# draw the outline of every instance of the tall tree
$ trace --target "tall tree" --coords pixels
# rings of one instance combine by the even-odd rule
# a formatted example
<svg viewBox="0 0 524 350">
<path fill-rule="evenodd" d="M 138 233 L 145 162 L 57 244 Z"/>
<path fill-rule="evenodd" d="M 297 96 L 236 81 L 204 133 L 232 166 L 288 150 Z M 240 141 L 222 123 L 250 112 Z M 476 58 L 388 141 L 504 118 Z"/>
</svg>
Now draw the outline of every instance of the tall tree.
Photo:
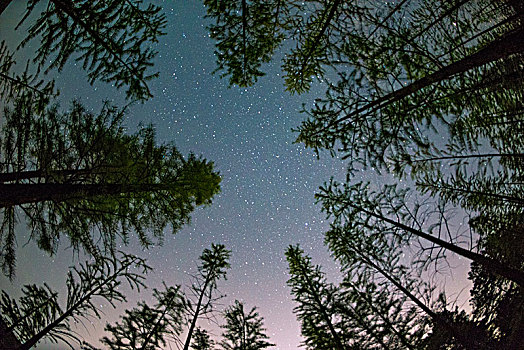
<svg viewBox="0 0 524 350">
<path fill-rule="evenodd" d="M 101 314 L 99 306 L 100 299 L 104 300 L 113 306 L 117 302 L 126 301 L 126 297 L 118 288 L 122 285 L 122 281 L 126 281 L 132 289 L 143 287 L 144 274 L 150 270 L 144 260 L 132 255 L 121 253 L 110 258 L 102 257 L 97 261 L 74 267 L 67 276 L 67 301 L 63 310 L 59 305 L 57 294 L 48 287 L 26 286 L 23 290 L 23 296 L 18 303 L 3 292 L 0 307 L 2 311 L 2 318 L 8 327 L 6 331 L 10 334 L 14 334 L 21 344 L 18 349 L 30 349 L 44 339 L 53 342 L 62 341 L 74 348 L 71 342 L 81 342 L 75 331 L 71 328 L 71 321 L 77 323 L 93 317 L 100 318 Z M 3 333 L 0 338 L 4 339 L 7 335 Z"/>
<path fill-rule="evenodd" d="M 321 271 L 319 266 L 313 266 L 309 257 L 305 256 L 303 250 L 296 246 L 289 246 L 286 252 L 286 255 L 289 266 L 289 272 L 291 276 L 287 283 L 291 287 L 294 300 L 298 305 L 294 308 L 294 312 L 301 323 L 301 332 L 305 339 L 303 343 L 309 349 L 347 349 L 342 340 L 343 329 L 341 329 L 336 318 L 337 312 L 336 308 L 338 296 L 338 291 L 335 286 L 327 282 L 324 275 Z"/>
<path fill-rule="evenodd" d="M 22 41 L 21 47 L 37 37 L 40 41 L 40 46 L 36 51 L 35 61 L 40 69 L 47 71 L 55 68 L 61 70 L 70 57 L 75 56 L 87 72 L 90 83 L 99 80 L 113 84 L 118 88 L 127 86 L 127 96 L 135 100 L 145 100 L 152 97 L 147 82 L 159 74 L 148 72 L 157 53 L 149 44 L 157 42 L 159 37 L 165 34 L 166 19 L 160 7 L 152 4 L 144 5 L 141 0 L 88 1 L 50 0 L 29 28 L 27 37 Z M 18 27 L 27 20 L 43 4 L 42 0 L 32 0 L 27 3 L 26 11 Z"/>
<path fill-rule="evenodd" d="M 212 244 L 210 249 L 205 249 L 199 258 L 200 262 L 198 266 L 198 273 L 194 278 L 195 280 L 190 289 L 193 298 L 192 302 L 189 298 L 186 308 L 187 317 L 189 326 L 188 331 L 184 345 L 184 350 L 189 350 L 193 335 L 198 319 L 202 317 L 207 316 L 214 311 L 214 304 L 220 295 L 217 296 L 217 282 L 222 279 L 226 279 L 227 270 L 230 266 L 229 259 L 231 252 L 225 248 L 223 244 Z"/>
<path fill-rule="evenodd" d="M 252 350 L 268 348 L 275 345 L 268 342 L 268 338 L 263 327 L 263 319 L 256 311 L 256 306 L 246 313 L 244 309 L 244 304 L 236 300 L 234 304 L 225 310 L 224 315 L 226 323 L 221 327 L 225 330 L 222 335 L 224 339 L 220 344 L 223 350 Z"/>
<path fill-rule="evenodd" d="M 216 40 L 217 71 L 225 71 L 220 77 L 229 76 L 229 85 L 248 86 L 253 85 L 259 77 L 264 75 L 260 68 L 262 64 L 270 61 L 274 52 L 284 39 L 282 28 L 285 24 L 285 17 L 286 1 L 278 0 L 265 1 L 257 0 L 223 1 L 205 0 L 204 3 L 207 8 L 207 17 L 214 19 L 214 23 L 208 27 L 212 39 Z"/>
<path fill-rule="evenodd" d="M 15 231 L 17 214 L 19 210 L 31 229 L 31 235 L 40 248 L 51 254 L 55 252 L 60 235 L 66 235 L 74 249 L 81 248 L 91 254 L 98 254 L 100 248 L 107 251 L 114 249 L 118 236 L 127 242 L 131 231 L 135 231 L 141 244 L 146 247 L 153 243 L 151 236 L 161 241 L 166 226 L 170 224 L 175 232 L 188 221 L 195 206 L 209 204 L 212 198 L 219 190 L 220 177 L 213 169 L 213 163 L 191 155 L 185 160 L 173 145 L 157 145 L 153 126 L 144 127 L 133 135 L 125 135 L 122 123 L 126 112 L 106 104 L 97 116 L 87 110 L 79 103 L 74 101 L 69 111 L 60 112 L 56 104 L 39 113 L 19 98 L 13 108 L 6 111 L 0 148 L 3 160 L 0 166 L 0 209 L 3 213 L 0 235 L 2 249 L 1 262 L 4 273 L 13 277 L 15 262 Z M 101 248 L 96 242 L 101 239 Z"/>
<path fill-rule="evenodd" d="M 170 287 L 164 285 L 164 290 L 154 289 L 153 297 L 157 301 L 153 308 L 144 302 L 139 302 L 138 307 L 125 311 L 125 315 L 121 317 L 122 323 L 116 323 L 116 325 L 107 324 L 105 330 L 112 334 L 111 338 L 106 336 L 101 339 L 102 343 L 106 345 L 113 350 L 137 349 L 148 350 L 158 349 L 160 347 L 165 347 L 169 338 L 177 339 L 182 329 L 182 325 L 185 300 L 180 290 L 180 286 Z"/>
<path fill-rule="evenodd" d="M 327 214 L 335 216 L 335 222 L 345 231 L 349 230 L 385 245 L 400 242 L 407 244 L 411 235 L 429 242 L 434 245 L 429 251 L 442 248 L 460 255 L 483 266 L 494 273 L 519 284 L 524 286 L 524 273 L 519 266 L 513 266 L 492 258 L 461 247 L 455 244 L 423 231 L 423 222 L 418 221 L 421 217 L 413 216 L 413 212 L 407 210 L 406 191 L 402 190 L 397 191 L 395 186 L 385 186 L 380 192 L 376 193 L 369 191 L 369 184 L 345 184 L 341 189 L 336 183 L 332 182 L 327 186 L 321 188 L 322 193 L 316 195 L 323 203 L 323 207 Z M 444 220 L 430 226 L 430 230 L 447 227 L 447 222 L 439 212 L 439 217 Z M 401 222 L 402 218 L 408 220 L 406 223 Z"/>
</svg>

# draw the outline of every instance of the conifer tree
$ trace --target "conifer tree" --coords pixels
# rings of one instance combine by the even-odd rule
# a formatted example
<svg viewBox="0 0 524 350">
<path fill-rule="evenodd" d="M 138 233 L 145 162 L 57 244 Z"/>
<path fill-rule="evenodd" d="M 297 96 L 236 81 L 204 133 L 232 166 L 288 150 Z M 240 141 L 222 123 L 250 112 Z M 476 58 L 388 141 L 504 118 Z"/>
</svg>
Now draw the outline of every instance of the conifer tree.
<svg viewBox="0 0 524 350">
<path fill-rule="evenodd" d="M 160 7 L 152 4 L 144 5 L 142 1 L 128 0 L 94 1 L 51 0 L 29 28 L 27 37 L 21 42 L 22 47 L 34 39 L 40 39 L 40 46 L 36 51 L 35 61 L 39 70 L 43 69 L 47 72 L 54 68 L 61 70 L 72 56 L 83 65 L 91 84 L 98 80 L 113 84 L 118 88 L 127 86 L 127 97 L 136 100 L 146 100 L 152 97 L 147 82 L 159 74 L 148 71 L 157 52 L 149 45 L 158 41 L 159 37 L 165 34 L 166 19 Z M 42 0 L 32 0 L 27 3 L 26 11 L 18 26 L 33 16 L 35 11 L 40 8 Z M 0 14 L 10 1 L 6 0 L 0 8 Z"/>
<path fill-rule="evenodd" d="M 264 75 L 260 68 L 262 64 L 270 61 L 275 50 L 280 44 L 284 37 L 282 31 L 285 20 L 286 1 L 279 0 L 263 1 L 259 0 L 225 1 L 212 1 L 205 0 L 204 3 L 207 8 L 207 17 L 216 21 L 208 28 L 212 39 L 216 40 L 217 71 L 225 71 L 220 77 L 229 76 L 229 84 L 243 87 L 253 85 L 259 77 Z"/>
<path fill-rule="evenodd" d="M 133 135 L 125 134 L 122 124 L 125 112 L 106 103 L 97 115 L 87 111 L 79 102 L 73 102 L 70 110 L 61 112 L 56 104 L 39 113 L 31 105 L 18 98 L 13 108 L 6 110 L 6 121 L 3 127 L 0 149 L 2 160 L 0 167 L 0 210 L 3 216 L 0 228 L 1 262 L 4 273 L 13 277 L 15 262 L 15 229 L 18 215 L 29 224 L 31 236 L 44 251 L 53 254 L 58 244 L 58 237 L 66 235 L 74 249 L 81 248 L 91 254 L 98 254 L 100 250 L 112 251 L 119 236 L 127 243 L 131 231 L 135 231 L 141 244 L 146 247 L 154 243 L 152 237 L 161 241 L 166 226 L 171 225 L 174 233 L 187 222 L 195 206 L 209 204 L 212 198 L 219 190 L 220 177 L 213 169 L 212 163 L 191 155 L 184 159 L 173 145 L 157 145 L 153 126 L 144 127 Z M 100 238 L 101 246 L 95 244 Z"/>
<path fill-rule="evenodd" d="M 345 330 L 338 324 L 336 307 L 339 296 L 337 288 L 333 285 L 327 282 L 319 266 L 313 266 L 309 257 L 305 256 L 303 250 L 296 246 L 289 246 L 286 252 L 286 255 L 289 266 L 289 272 L 291 276 L 287 283 L 292 289 L 292 294 L 297 305 L 294 310 L 301 324 L 301 333 L 305 337 L 304 344 L 307 349 L 347 349 L 342 340 Z"/>
<path fill-rule="evenodd" d="M 245 312 L 243 303 L 236 300 L 234 304 L 225 310 L 224 315 L 226 323 L 222 327 L 224 331 L 221 336 L 224 338 L 220 344 L 223 350 L 251 350 L 264 349 L 275 345 L 268 342 L 268 338 L 263 327 L 263 319 L 256 311 L 256 307 L 253 307 L 249 312 Z"/>
<path fill-rule="evenodd" d="M 427 241 L 436 247 L 445 249 L 467 258 L 483 266 L 489 270 L 520 285 L 524 285 L 524 273 L 519 266 L 513 266 L 492 258 L 461 247 L 455 244 L 423 231 L 422 224 L 417 216 L 407 209 L 406 190 L 397 191 L 395 186 L 386 186 L 377 193 L 369 191 L 369 184 L 344 184 L 341 189 L 338 184 L 332 181 L 329 185 L 321 188 L 322 193 L 316 195 L 323 203 L 323 208 L 329 216 L 333 215 L 335 219 L 335 225 L 340 225 L 339 230 L 354 232 L 355 236 L 362 235 L 364 239 L 371 238 L 381 245 L 395 247 L 399 242 L 403 245 L 407 244 L 411 235 Z M 444 217 L 440 216 L 442 221 L 430 226 L 430 229 L 441 228 L 447 224 Z M 406 223 L 401 222 L 401 219 L 407 219 Z"/>
<path fill-rule="evenodd" d="M 157 301 L 153 308 L 144 302 L 139 302 L 138 307 L 125 311 L 125 315 L 121 317 L 121 323 L 117 322 L 116 325 L 107 324 L 105 330 L 112 334 L 111 338 L 106 336 L 101 339 L 102 343 L 108 346 L 108 348 L 114 350 L 135 349 L 152 350 L 165 347 L 169 339 L 177 339 L 182 329 L 182 325 L 185 300 L 180 290 L 180 286 L 169 287 L 164 284 L 164 290 L 154 289 L 153 297 Z"/>
<path fill-rule="evenodd" d="M 214 346 L 215 342 L 210 338 L 210 336 L 206 330 L 198 327 L 196 329 L 194 333 L 193 340 L 191 345 L 191 349 L 198 350 L 210 350 L 214 348 Z"/>
<path fill-rule="evenodd" d="M 113 306 L 118 302 L 126 301 L 126 296 L 117 288 L 122 285 L 122 281 L 126 281 L 131 288 L 138 288 L 143 287 L 144 274 L 150 270 L 143 259 L 123 253 L 119 253 L 111 258 L 102 257 L 95 261 L 75 267 L 67 274 L 67 300 L 64 309 L 59 304 L 57 294 L 47 286 L 39 287 L 32 285 L 24 286 L 23 295 L 18 302 L 11 298 L 3 291 L 0 306 L 3 321 L 7 324 L 6 334 L 2 334 L 1 339 L 5 339 L 8 334 L 14 334 L 20 343 L 19 349 L 29 349 L 43 340 L 54 342 L 62 341 L 74 348 L 73 342 L 81 343 L 81 339 L 71 327 L 72 321 L 76 323 L 80 322 L 84 319 L 101 318 L 100 299 L 104 300 Z"/>
<path fill-rule="evenodd" d="M 189 350 L 198 319 L 213 314 L 216 300 L 223 296 L 217 295 L 217 282 L 226 278 L 227 270 L 230 268 L 229 259 L 231 252 L 225 248 L 223 244 L 212 244 L 210 249 L 205 249 L 199 258 L 198 273 L 194 278 L 194 282 L 190 290 L 193 300 L 189 299 L 186 306 L 186 313 L 189 327 L 184 346 L 184 350 Z"/>
</svg>

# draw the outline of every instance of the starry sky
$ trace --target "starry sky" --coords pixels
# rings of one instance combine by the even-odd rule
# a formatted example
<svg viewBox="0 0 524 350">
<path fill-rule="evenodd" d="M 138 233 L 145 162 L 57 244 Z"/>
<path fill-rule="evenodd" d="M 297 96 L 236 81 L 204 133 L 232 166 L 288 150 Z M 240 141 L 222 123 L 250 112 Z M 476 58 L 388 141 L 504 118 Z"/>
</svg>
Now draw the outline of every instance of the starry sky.
<svg viewBox="0 0 524 350">
<path fill-rule="evenodd" d="M 244 301 L 248 307 L 257 306 L 271 340 L 281 350 L 297 349 L 300 342 L 299 325 L 292 311 L 293 301 L 286 283 L 288 276 L 284 252 L 288 245 L 298 243 L 330 275 L 336 277 L 336 267 L 323 244 L 323 236 L 327 223 L 313 196 L 320 185 L 332 176 L 343 180 L 345 172 L 345 163 L 324 153 L 319 160 L 313 152 L 294 142 L 297 135 L 291 129 L 298 126 L 304 115 L 299 113 L 302 104 L 310 104 L 323 94 L 323 86 L 314 86 L 310 93 L 298 96 L 285 92 L 279 66 L 279 57 L 266 66 L 267 75 L 251 88 L 228 88 L 227 80 L 211 74 L 215 67 L 214 44 L 207 34 L 204 8 L 201 1 L 167 1 L 162 3 L 168 20 L 167 35 L 161 38 L 155 65 L 161 76 L 149 84 L 155 98 L 130 108 L 126 124 L 132 133 L 140 123 L 156 125 L 159 142 L 174 142 L 183 154 L 193 152 L 213 161 L 222 178 L 222 193 L 214 198 L 213 205 L 194 211 L 191 224 L 174 235 L 166 234 L 163 246 L 143 251 L 134 240 L 124 250 L 147 258 L 154 271 L 148 275 L 147 283 L 149 287 L 161 286 L 162 282 L 186 285 L 190 283 L 189 273 L 196 271 L 197 257 L 212 243 L 224 243 L 232 252 L 227 280 L 219 284 L 220 291 L 228 296 L 220 302 L 225 306 L 237 299 Z M 12 284 L 2 276 L 0 282 L 3 289 L 14 294 L 25 283 L 47 283 L 62 292 L 67 267 L 81 259 L 64 244 L 55 257 L 49 257 L 37 250 L 22 230 L 18 236 L 17 277 Z M 71 61 L 61 73 L 53 73 L 61 92 L 60 99 L 64 108 L 72 98 L 77 98 L 94 111 L 100 110 L 103 100 L 109 99 L 120 105 L 124 104 L 123 92 L 102 84 L 89 85 L 84 72 Z M 132 307 L 140 299 L 150 300 L 152 287 L 138 295 L 135 290 L 128 293 L 129 303 L 114 310 L 106 305 L 100 305 L 107 317 L 81 331 L 94 345 L 103 332 L 103 323 L 116 319 L 125 307 Z M 0 37 L 15 44 L 23 35 L 23 27 L 18 33 L 12 32 L 15 22 L 23 12 L 24 2 L 20 1 L 10 5 L 0 19 Z M 202 326 L 218 336 L 220 331 L 217 326 L 203 322 Z M 35 44 L 20 53 L 30 54 Z"/>
</svg>

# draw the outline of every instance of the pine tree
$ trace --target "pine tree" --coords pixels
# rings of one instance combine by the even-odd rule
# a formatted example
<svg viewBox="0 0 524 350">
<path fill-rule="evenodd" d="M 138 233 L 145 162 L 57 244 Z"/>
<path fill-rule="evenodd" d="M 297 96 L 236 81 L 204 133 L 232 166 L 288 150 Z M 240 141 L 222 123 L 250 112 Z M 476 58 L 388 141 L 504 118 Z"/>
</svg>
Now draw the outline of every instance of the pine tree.
<svg viewBox="0 0 524 350">
<path fill-rule="evenodd" d="M 98 80 L 113 84 L 118 88 L 127 86 L 127 96 L 135 100 L 146 100 L 152 97 L 147 82 L 158 75 L 158 73 L 148 73 L 149 69 L 157 52 L 150 47 L 150 43 L 157 42 L 159 37 L 165 34 L 166 19 L 159 6 L 151 4 L 144 6 L 142 1 L 117 0 L 107 1 L 87 1 L 51 0 L 28 30 L 28 35 L 19 46 L 24 46 L 32 40 L 38 38 L 41 42 L 34 59 L 39 69 L 43 69 L 47 72 L 52 69 L 61 70 L 72 56 L 83 65 L 91 84 Z M 30 0 L 19 26 L 34 14 L 35 9 L 40 8 L 41 0 Z M 10 1 L 4 1 L 0 9 L 4 9 Z"/>
<path fill-rule="evenodd" d="M 252 350 L 268 348 L 275 345 L 268 342 L 268 338 L 263 327 L 263 319 L 256 311 L 256 306 L 246 313 L 244 309 L 244 304 L 236 300 L 234 304 L 225 310 L 224 315 L 226 323 L 221 327 L 225 330 L 222 334 L 224 339 L 220 344 L 223 350 Z"/>
<path fill-rule="evenodd" d="M 436 248 L 449 250 L 483 266 L 494 273 L 514 282 L 520 285 L 524 285 L 524 273 L 518 266 L 514 266 L 464 248 L 422 230 L 424 222 L 420 221 L 421 217 L 414 212 L 407 210 L 406 190 L 397 191 L 395 186 L 386 186 L 377 193 L 369 191 L 369 184 L 345 184 L 341 190 L 338 184 L 332 181 L 329 185 L 321 188 L 322 193 L 316 195 L 323 203 L 323 208 L 329 216 L 333 215 L 335 219 L 335 225 L 339 231 L 350 232 L 357 238 L 361 236 L 363 240 L 371 239 L 377 246 L 395 248 L 409 243 L 409 237 L 414 236 L 429 242 L 434 245 L 428 250 L 432 251 Z M 430 226 L 430 230 L 441 229 L 446 229 L 447 221 L 440 211 L 436 211 L 440 220 Z M 430 256 L 429 258 L 422 258 L 424 263 L 435 259 Z M 406 224 L 400 221 L 406 219 Z M 429 249 L 422 246 L 422 250 Z M 414 207 L 420 208 L 419 204 Z M 448 232 L 449 236 L 454 233 Z"/>
<path fill-rule="evenodd" d="M 29 61 L 25 70 L 20 74 L 12 73 L 12 69 L 16 63 L 14 58 L 14 54 L 8 50 L 7 46 L 3 40 L 0 44 L 0 99 L 5 103 L 11 102 L 19 98 L 24 98 L 26 102 L 34 104 L 36 109 L 40 111 L 44 109 L 52 98 L 56 97 L 59 93 L 55 89 L 53 80 L 46 82 L 38 78 L 36 74 L 29 74 Z"/>
<path fill-rule="evenodd" d="M 207 17 L 215 19 L 215 23 L 208 27 L 212 39 L 216 40 L 217 69 L 215 71 L 225 71 L 220 77 L 229 76 L 229 84 L 244 87 L 253 85 L 259 77 L 265 75 L 260 69 L 262 64 L 270 61 L 275 50 L 281 43 L 284 37 L 281 31 L 285 15 L 286 3 L 281 0 L 263 1 L 259 0 L 221 1 L 205 0 L 204 3 L 207 8 Z"/>
<path fill-rule="evenodd" d="M 347 349 L 342 340 L 342 334 L 346 332 L 338 323 L 336 305 L 339 297 L 337 288 L 333 285 L 327 282 L 324 275 L 321 271 L 319 266 L 313 266 L 309 257 L 305 256 L 303 251 L 297 246 L 289 246 L 286 252 L 286 255 L 289 266 L 289 272 L 291 276 L 287 283 L 292 288 L 291 292 L 295 301 L 298 305 L 295 307 L 294 312 L 301 323 L 301 331 L 302 335 L 305 339 L 303 342 L 307 349 Z"/>
<path fill-rule="evenodd" d="M 164 284 L 164 290 L 154 289 L 153 297 L 157 301 L 153 308 L 144 302 L 139 302 L 138 307 L 125 311 L 125 315 L 121 316 L 121 323 L 116 322 L 116 325 L 107 324 L 105 330 L 113 335 L 110 338 L 106 336 L 101 339 L 102 343 L 108 346 L 108 348 L 113 350 L 136 349 L 151 350 L 166 346 L 168 339 L 176 339 L 181 332 L 184 312 L 185 300 L 180 291 L 180 286 L 169 287 Z"/>
<path fill-rule="evenodd" d="M 191 155 L 185 160 L 173 145 L 156 145 L 154 127 L 144 127 L 133 135 L 126 135 L 122 124 L 125 112 L 106 103 L 98 115 L 87 111 L 80 103 L 74 101 L 69 111 L 60 112 L 56 104 L 39 113 L 30 105 L 19 99 L 11 110 L 6 110 L 6 122 L 3 128 L 0 149 L 3 161 L 0 165 L 0 206 L 3 216 L 0 228 L 1 262 L 4 273 L 10 276 L 14 274 L 16 241 L 15 233 L 18 211 L 23 211 L 21 216 L 31 229 L 31 236 L 44 251 L 53 254 L 59 242 L 58 237 L 65 235 L 75 250 L 80 248 L 96 256 L 100 249 L 110 251 L 114 249 L 117 236 L 127 243 L 131 231 L 135 232 L 144 247 L 153 244 L 152 237 L 161 241 L 166 225 L 171 224 L 174 233 L 189 220 L 190 214 L 197 205 L 207 205 L 219 190 L 220 177 L 213 169 L 212 163 Z M 95 244 L 100 238 L 101 246 Z"/>
<path fill-rule="evenodd" d="M 186 308 L 186 312 L 189 326 L 188 331 L 184 345 L 184 350 L 189 350 L 193 335 L 198 319 L 202 317 L 208 316 L 214 312 L 215 303 L 221 296 L 217 295 L 217 282 L 226 278 L 227 270 L 230 268 L 229 259 L 231 252 L 225 248 L 223 244 L 212 244 L 211 249 L 205 249 L 199 258 L 200 262 L 198 269 L 198 273 L 194 278 L 194 282 L 191 287 L 191 294 L 195 300 L 188 300 Z"/>
<path fill-rule="evenodd" d="M 76 323 L 93 317 L 101 319 L 101 312 L 99 306 L 100 299 L 104 300 L 113 306 L 118 302 L 126 301 L 126 297 L 118 289 L 124 279 L 130 287 L 140 289 L 143 285 L 144 274 L 150 270 L 144 260 L 132 255 L 121 253 L 110 258 L 102 257 L 98 260 L 75 267 L 68 273 L 66 284 L 67 288 L 67 300 L 64 308 L 60 307 L 56 293 L 47 286 L 39 287 L 32 285 L 24 286 L 23 295 L 18 302 L 11 298 L 3 291 L 0 305 L 2 317 L 8 328 L 4 330 L 10 334 L 14 334 L 21 344 L 19 349 L 29 349 L 43 340 L 54 342 L 62 341 L 74 348 L 72 342 L 82 343 L 76 332 L 71 327 L 72 321 Z M 6 334 L 2 334 L 1 339 L 6 338 Z"/>
</svg>

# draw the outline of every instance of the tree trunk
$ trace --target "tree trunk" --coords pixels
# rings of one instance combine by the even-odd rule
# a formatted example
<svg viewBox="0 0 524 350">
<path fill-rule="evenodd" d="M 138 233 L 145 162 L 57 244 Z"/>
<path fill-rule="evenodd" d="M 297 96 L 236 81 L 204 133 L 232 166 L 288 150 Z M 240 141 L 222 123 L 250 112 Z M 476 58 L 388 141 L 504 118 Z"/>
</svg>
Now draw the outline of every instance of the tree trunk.
<svg viewBox="0 0 524 350">
<path fill-rule="evenodd" d="M 421 183 L 416 185 L 420 186 L 434 189 L 433 191 L 429 190 L 433 193 L 444 190 L 457 192 L 462 193 L 466 195 L 476 195 L 480 196 L 489 197 L 499 201 L 518 205 L 523 207 L 524 203 L 524 199 L 522 198 L 494 193 L 485 192 L 454 187 L 449 186 L 445 185 L 436 185 L 428 183 Z"/>
<path fill-rule="evenodd" d="M 72 177 L 76 176 L 87 175 L 91 174 L 96 175 L 110 173 L 116 173 L 115 170 L 122 169 L 117 167 L 111 168 L 105 167 L 98 169 L 75 169 L 71 170 L 67 169 L 63 170 L 55 170 L 47 171 L 39 170 L 25 171 L 4 173 L 0 173 L 0 183 L 10 182 L 20 180 L 36 179 L 40 179 L 48 177 L 55 178 L 62 178 L 68 176 Z"/>
<path fill-rule="evenodd" d="M 84 199 L 99 196 L 108 196 L 129 193 L 139 193 L 144 192 L 166 190 L 170 189 L 174 185 L 154 184 L 60 184 L 0 184 L 0 208 L 9 207 L 24 204 L 46 201 L 62 202 L 67 200 L 78 199 Z"/>
<path fill-rule="evenodd" d="M 471 251 L 460 247 L 446 241 L 440 239 L 429 234 L 406 225 L 370 211 L 354 204 L 349 201 L 344 201 L 344 204 L 377 219 L 381 220 L 423 239 L 427 240 L 443 248 L 476 262 L 484 267 L 488 270 L 496 274 L 515 282 L 521 286 L 524 286 L 524 272 L 509 266 L 489 257 Z M 315 195 L 320 198 L 330 198 L 326 195 L 319 194 Z"/>
<path fill-rule="evenodd" d="M 467 349 L 475 350 L 480 349 L 479 345 L 474 339 L 470 339 L 467 334 L 464 334 L 452 324 L 441 316 L 433 311 L 428 307 L 418 298 L 414 295 L 398 281 L 359 251 L 352 247 L 353 250 L 370 266 L 376 270 L 388 280 L 420 308 L 429 316 L 433 319 L 433 321 L 443 327 L 458 341 Z"/>
<path fill-rule="evenodd" d="M 19 347 L 18 346 L 18 350 L 28 350 L 35 345 L 53 329 L 66 319 L 72 315 L 78 307 L 91 298 L 93 294 L 100 290 L 105 284 L 114 279 L 123 271 L 130 265 L 123 265 L 120 269 L 114 272 L 113 274 L 102 281 L 93 289 L 67 310 L 59 317 L 55 320 L 49 324 L 43 329 L 26 342 Z"/>
<path fill-rule="evenodd" d="M 442 81 L 464 72 L 507 57 L 511 55 L 524 52 L 524 27 L 520 27 L 512 32 L 507 33 L 501 38 L 492 42 L 475 53 L 470 55 L 412 83 L 400 89 L 378 98 L 332 123 L 329 127 L 349 119 L 365 111 L 375 111 L 388 105 L 398 101 L 434 83 Z"/>
<path fill-rule="evenodd" d="M 205 282 L 198 300 L 194 315 L 189 329 L 183 349 L 184 350 L 189 350 L 190 343 L 191 343 L 192 334 L 194 330 L 195 329 L 203 299 L 204 298 L 205 292 L 210 281 L 209 278 L 209 274 L 206 278 Z"/>
<path fill-rule="evenodd" d="M 327 324 L 336 346 L 336 350 L 344 350 L 345 348 L 338 334 L 335 329 L 330 317 L 327 312 L 326 309 L 321 300 L 321 296 L 319 296 L 317 292 L 313 290 L 311 293 L 315 302 L 318 306 L 320 310 L 319 310 L 322 317 Z M 307 280 L 310 287 L 314 285 L 314 281 L 310 281 L 309 274 L 301 263 L 299 266 L 301 270 L 302 274 Z"/>
<path fill-rule="evenodd" d="M 382 312 L 374 305 L 372 301 L 367 298 L 368 294 L 362 292 L 351 282 L 345 282 L 346 285 L 350 285 L 351 287 L 371 309 L 374 313 L 378 315 L 397 337 L 400 341 L 406 348 L 411 350 L 415 350 L 413 346 L 404 335 L 399 332 L 394 325 L 387 316 L 384 316 Z"/>
</svg>

